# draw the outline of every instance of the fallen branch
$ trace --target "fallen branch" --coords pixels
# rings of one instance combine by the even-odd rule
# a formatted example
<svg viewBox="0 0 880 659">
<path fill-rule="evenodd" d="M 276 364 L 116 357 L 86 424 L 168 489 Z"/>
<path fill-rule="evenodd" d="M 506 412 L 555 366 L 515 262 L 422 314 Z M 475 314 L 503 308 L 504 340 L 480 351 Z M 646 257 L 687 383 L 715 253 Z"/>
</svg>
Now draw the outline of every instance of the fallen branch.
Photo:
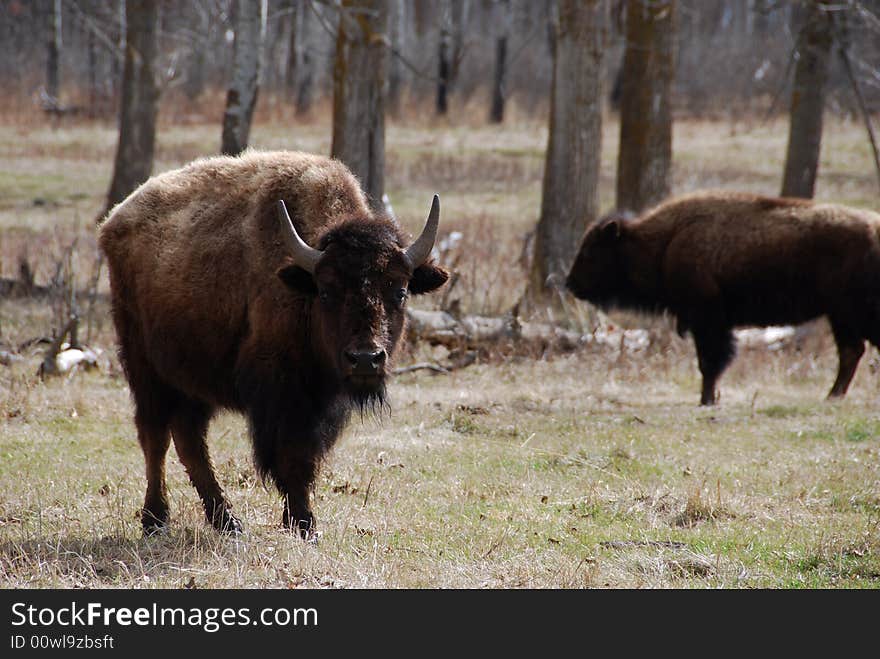
<svg viewBox="0 0 880 659">
<path fill-rule="evenodd" d="M 449 373 L 451 369 L 433 363 L 421 362 L 405 367 L 401 367 L 393 370 L 393 375 L 398 375 L 412 372 L 420 370 L 429 370 L 435 372 L 444 374 Z"/>
<path fill-rule="evenodd" d="M 426 341 L 433 345 L 442 345 L 450 349 L 463 350 L 470 350 L 488 347 L 494 344 L 505 343 L 515 343 L 524 347 L 551 348 L 566 351 L 574 350 L 588 341 L 581 334 L 545 323 L 522 322 L 515 316 L 492 317 L 472 315 L 468 315 L 457 318 L 444 311 L 408 310 L 410 339 L 414 341 Z"/>
</svg>

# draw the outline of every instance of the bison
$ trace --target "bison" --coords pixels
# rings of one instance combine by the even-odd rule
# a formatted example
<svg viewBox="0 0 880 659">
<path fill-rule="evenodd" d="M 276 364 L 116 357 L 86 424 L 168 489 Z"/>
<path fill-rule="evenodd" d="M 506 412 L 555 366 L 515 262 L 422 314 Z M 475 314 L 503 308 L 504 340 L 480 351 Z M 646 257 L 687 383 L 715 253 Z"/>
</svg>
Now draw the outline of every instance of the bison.
<svg viewBox="0 0 880 659">
<path fill-rule="evenodd" d="M 652 312 L 667 311 L 676 317 L 679 334 L 693 333 L 702 381 L 701 405 L 714 404 L 717 380 L 736 352 L 732 329 L 738 326 L 764 326 L 800 323 L 827 315 L 839 353 L 839 372 L 828 397 L 844 397 L 864 349 L 864 339 L 880 347 L 880 215 L 864 210 L 794 198 L 773 198 L 730 192 L 701 192 L 669 200 L 629 222 L 613 214 L 587 229 L 566 283 L 575 296 L 607 309 L 615 307 Z"/>
<path fill-rule="evenodd" d="M 247 151 L 239 157 L 210 157 L 151 178 L 111 211 L 99 228 L 99 243 L 109 266 L 112 312 L 119 343 L 119 356 L 133 396 L 138 439 L 145 457 L 147 488 L 141 519 L 147 535 L 166 525 L 169 517 L 164 476 L 165 456 L 171 441 L 203 503 L 207 520 L 220 532 L 237 533 L 242 529 L 214 474 L 205 439 L 209 422 L 218 409 L 236 410 L 247 417 L 256 466 L 262 478 L 273 481 L 283 497 L 283 525 L 306 538 L 314 538 L 314 519 L 309 499 L 319 465 L 354 411 L 382 410 L 391 362 L 403 333 L 407 298 L 439 288 L 449 275 L 430 258 L 439 223 L 439 198 L 435 196 L 422 234 L 409 246 L 398 223 L 372 211 L 355 176 L 339 161 L 306 153 Z"/>
</svg>

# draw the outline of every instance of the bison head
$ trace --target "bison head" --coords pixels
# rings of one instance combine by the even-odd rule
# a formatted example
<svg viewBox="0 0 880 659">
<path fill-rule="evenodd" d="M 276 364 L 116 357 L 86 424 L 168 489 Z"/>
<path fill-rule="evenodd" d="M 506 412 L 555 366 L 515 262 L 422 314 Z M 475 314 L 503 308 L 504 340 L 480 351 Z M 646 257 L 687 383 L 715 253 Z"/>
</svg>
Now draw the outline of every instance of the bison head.
<svg viewBox="0 0 880 659">
<path fill-rule="evenodd" d="M 334 224 L 320 237 L 317 249 L 307 245 L 296 232 L 283 201 L 278 203 L 279 215 L 293 262 L 277 272 L 284 283 L 311 299 L 309 320 L 312 344 L 323 364 L 331 365 L 343 387 L 355 402 L 362 406 L 382 401 L 391 359 L 402 335 L 405 322 L 405 306 L 410 295 L 430 292 L 445 283 L 449 274 L 430 259 L 439 224 L 439 198 L 435 194 L 429 215 L 421 235 L 410 246 L 404 246 L 402 233 L 395 222 L 382 218 L 348 217 Z"/>
<path fill-rule="evenodd" d="M 612 215 L 602 219 L 589 228 L 583 238 L 580 248 L 566 280 L 566 286 L 575 296 L 604 308 L 613 307 L 619 300 L 627 283 L 627 274 L 624 269 L 622 249 L 625 238 L 625 217 L 621 215 Z"/>
</svg>

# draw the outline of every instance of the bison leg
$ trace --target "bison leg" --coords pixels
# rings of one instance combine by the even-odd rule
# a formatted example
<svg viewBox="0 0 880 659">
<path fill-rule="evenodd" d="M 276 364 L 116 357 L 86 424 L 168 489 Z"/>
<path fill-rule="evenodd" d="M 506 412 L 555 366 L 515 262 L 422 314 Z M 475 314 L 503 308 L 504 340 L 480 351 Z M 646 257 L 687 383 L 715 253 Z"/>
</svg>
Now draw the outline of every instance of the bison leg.
<svg viewBox="0 0 880 659">
<path fill-rule="evenodd" d="M 147 488 L 142 513 L 142 527 L 146 536 L 152 535 L 159 531 L 166 526 L 169 515 L 164 472 L 165 468 L 165 459 L 170 442 L 170 437 L 167 425 L 163 423 L 156 423 L 151 419 L 147 419 L 140 415 L 136 415 L 136 424 L 138 428 L 138 439 L 144 454 L 146 470 Z"/>
<path fill-rule="evenodd" d="M 724 327 L 692 327 L 697 354 L 699 367 L 703 379 L 700 405 L 714 405 L 716 401 L 716 384 L 718 379 L 732 359 L 735 353 L 735 345 L 731 329 Z"/>
<path fill-rule="evenodd" d="M 165 479 L 165 460 L 170 442 L 169 427 L 170 417 L 174 409 L 175 399 L 172 391 L 161 383 L 147 368 L 133 368 L 129 361 L 128 366 L 131 388 L 135 404 L 135 422 L 138 433 L 138 439 L 144 454 L 146 471 L 147 486 L 142 515 L 142 524 L 145 535 L 149 536 L 161 530 L 167 523 L 169 515 Z"/>
<path fill-rule="evenodd" d="M 839 356 L 839 365 L 837 377 L 829 393 L 827 398 L 842 398 L 846 393 L 865 349 L 863 340 L 858 333 L 850 329 L 844 324 L 832 319 L 831 324 Z"/>
<path fill-rule="evenodd" d="M 202 499 L 207 520 L 219 531 L 223 533 L 238 534 L 242 532 L 241 522 L 231 513 L 231 506 L 224 497 L 222 490 L 216 479 L 210 459 L 205 439 L 212 411 L 205 405 L 191 401 L 180 406 L 172 421 L 171 427 L 176 451 L 193 485 Z"/>
<path fill-rule="evenodd" d="M 316 539 L 315 528 L 315 520 L 310 505 L 310 494 L 317 471 L 316 458 L 301 451 L 292 452 L 290 446 L 277 452 L 273 477 L 284 498 L 284 507 L 281 521 L 284 527 L 299 534 L 304 540 L 312 540 Z"/>
</svg>

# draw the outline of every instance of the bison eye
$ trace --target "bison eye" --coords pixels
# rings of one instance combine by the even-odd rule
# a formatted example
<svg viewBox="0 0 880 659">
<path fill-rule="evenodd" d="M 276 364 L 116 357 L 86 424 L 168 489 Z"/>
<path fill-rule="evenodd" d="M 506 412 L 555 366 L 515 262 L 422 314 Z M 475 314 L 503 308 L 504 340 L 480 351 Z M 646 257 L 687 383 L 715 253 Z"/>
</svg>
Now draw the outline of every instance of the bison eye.
<svg viewBox="0 0 880 659">
<path fill-rule="evenodd" d="M 398 305 L 403 306 L 408 298 L 408 292 L 406 288 L 399 288 L 394 293 L 394 299 Z"/>
</svg>

